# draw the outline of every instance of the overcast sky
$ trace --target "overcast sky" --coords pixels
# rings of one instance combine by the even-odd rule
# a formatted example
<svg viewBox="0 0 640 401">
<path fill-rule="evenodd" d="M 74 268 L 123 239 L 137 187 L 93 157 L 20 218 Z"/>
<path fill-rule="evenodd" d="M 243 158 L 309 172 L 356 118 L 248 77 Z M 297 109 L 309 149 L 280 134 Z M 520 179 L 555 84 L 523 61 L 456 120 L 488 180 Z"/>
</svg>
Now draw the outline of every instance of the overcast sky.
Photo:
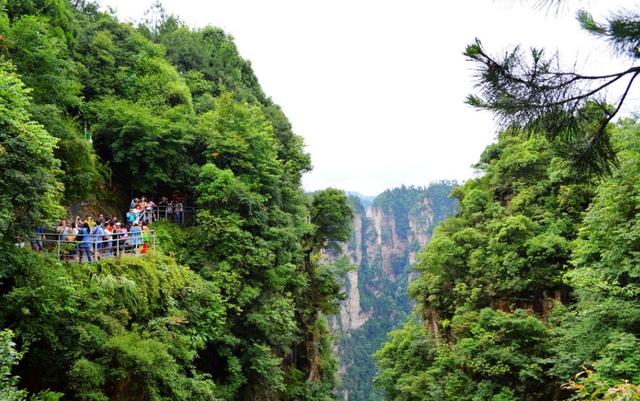
<svg viewBox="0 0 640 401">
<path fill-rule="evenodd" d="M 265 92 L 281 106 L 291 121 L 296 133 L 303 136 L 315 169 L 304 177 L 305 190 L 315 190 L 331 186 L 372 195 L 399 185 L 425 185 L 439 179 L 464 180 L 473 177 L 473 165 L 486 145 L 494 141 L 496 130 L 491 114 L 476 111 L 463 103 L 466 95 L 473 91 L 473 66 L 461 53 L 477 36 L 491 53 L 499 54 L 517 44 L 558 50 L 565 62 L 590 72 L 617 70 L 630 64 L 629 60 L 611 59 L 606 46 L 580 30 L 575 18 L 575 11 L 582 6 L 598 16 L 608 16 L 608 11 L 638 5 L 635 0 L 565 1 L 560 11 L 533 8 L 535 1 L 481 0 L 321 0 L 163 0 L 164 8 L 195 28 L 214 24 L 233 36 L 242 56 L 250 61 Z M 99 0 L 103 5 L 113 7 L 121 20 L 138 21 L 153 0 Z M 640 93 L 636 90 L 630 94 L 636 102 Z"/>
</svg>

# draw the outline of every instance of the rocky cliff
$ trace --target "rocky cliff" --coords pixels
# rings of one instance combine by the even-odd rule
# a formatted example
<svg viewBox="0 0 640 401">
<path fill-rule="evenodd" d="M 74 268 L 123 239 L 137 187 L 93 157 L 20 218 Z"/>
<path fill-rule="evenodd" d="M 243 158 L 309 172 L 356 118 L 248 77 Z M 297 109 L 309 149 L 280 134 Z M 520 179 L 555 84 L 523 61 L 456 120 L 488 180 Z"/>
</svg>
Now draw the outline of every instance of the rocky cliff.
<svg viewBox="0 0 640 401">
<path fill-rule="evenodd" d="M 354 211 L 354 228 L 351 241 L 343 247 L 344 253 L 358 269 L 348 273 L 344 285 L 346 298 L 341 307 L 339 317 L 333 319 L 333 324 L 339 333 L 337 347 L 340 360 L 341 383 L 339 391 L 341 399 L 352 401 L 366 401 L 382 399 L 372 388 L 372 379 L 375 367 L 371 356 L 383 341 L 388 331 L 404 320 L 411 308 L 406 288 L 412 277 L 411 266 L 415 263 L 418 251 L 427 244 L 437 223 L 455 211 L 456 204 L 448 195 L 454 183 L 441 181 L 426 188 L 404 187 L 386 191 L 377 197 L 369 207 L 365 208 L 357 197 L 350 198 Z"/>
</svg>

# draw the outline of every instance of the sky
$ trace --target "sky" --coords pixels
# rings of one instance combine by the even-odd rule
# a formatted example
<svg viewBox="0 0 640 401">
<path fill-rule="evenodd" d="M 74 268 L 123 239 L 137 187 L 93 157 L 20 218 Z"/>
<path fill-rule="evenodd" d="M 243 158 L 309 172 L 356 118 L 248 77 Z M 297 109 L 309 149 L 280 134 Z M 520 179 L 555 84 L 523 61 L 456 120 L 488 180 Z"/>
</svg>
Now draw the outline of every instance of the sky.
<svg viewBox="0 0 640 401">
<path fill-rule="evenodd" d="M 466 180 L 477 174 L 472 167 L 485 147 L 495 139 L 496 128 L 491 114 L 473 109 L 464 103 L 465 97 L 474 91 L 474 66 L 462 54 L 466 45 L 479 38 L 489 53 L 498 55 L 517 45 L 543 47 L 549 52 L 558 51 L 566 64 L 590 73 L 619 71 L 630 65 L 630 60 L 613 58 L 605 44 L 582 32 L 574 18 L 578 8 L 586 8 L 596 17 L 606 17 L 610 12 L 639 5 L 635 0 L 565 0 L 559 8 L 535 8 L 536 1 L 482 0 L 229 0 L 163 0 L 163 7 L 192 27 L 218 26 L 234 37 L 241 55 L 250 61 L 264 91 L 284 110 L 297 134 L 303 137 L 315 168 L 302 179 L 305 189 L 309 191 L 332 187 L 373 195 L 400 185 L 424 186 L 433 181 L 444 179 Z M 136 22 L 142 19 L 153 0 L 98 0 L 105 7 L 111 7 L 121 20 Z M 640 91 L 630 92 L 629 105 L 622 113 L 627 115 L 640 98 Z"/>
</svg>

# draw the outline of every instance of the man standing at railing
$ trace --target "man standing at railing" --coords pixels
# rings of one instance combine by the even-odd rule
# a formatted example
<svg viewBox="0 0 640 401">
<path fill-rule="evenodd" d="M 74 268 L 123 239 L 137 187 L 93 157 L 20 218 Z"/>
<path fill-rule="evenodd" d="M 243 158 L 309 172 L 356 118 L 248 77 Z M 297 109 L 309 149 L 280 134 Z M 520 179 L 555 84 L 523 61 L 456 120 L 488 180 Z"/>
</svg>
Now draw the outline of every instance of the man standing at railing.
<svg viewBox="0 0 640 401">
<path fill-rule="evenodd" d="M 88 223 L 84 223 L 84 226 L 81 228 L 79 230 L 78 236 L 76 237 L 77 241 L 80 241 L 79 248 L 79 263 L 82 263 L 82 258 L 83 252 L 86 254 L 88 262 L 92 262 L 91 253 L 91 240 L 90 227 Z"/>
<path fill-rule="evenodd" d="M 39 252 L 43 250 L 44 246 L 44 241 L 46 238 L 47 227 L 43 225 L 39 225 L 36 229 L 36 235 L 34 240 L 32 240 L 32 248 L 37 252 Z"/>
<path fill-rule="evenodd" d="M 176 224 L 182 224 L 183 213 L 184 211 L 184 207 L 181 201 L 178 201 L 175 205 L 175 220 Z"/>
<path fill-rule="evenodd" d="M 61 220 L 56 228 L 57 240 L 62 241 L 66 241 L 66 238 L 63 238 L 63 234 L 66 230 L 67 228 L 67 224 L 66 220 Z"/>
<path fill-rule="evenodd" d="M 117 254 L 121 253 L 119 252 L 125 253 L 126 242 L 128 238 L 128 232 L 126 227 L 122 226 L 120 222 L 115 223 L 115 231 L 117 234 L 114 239 L 118 242 L 116 246 Z"/>
<path fill-rule="evenodd" d="M 92 235 L 93 248 L 95 253 L 95 259 L 98 260 L 100 259 L 100 254 L 103 247 L 103 238 L 105 234 L 102 224 L 97 224 L 93 229 L 91 233 Z"/>
<path fill-rule="evenodd" d="M 152 201 L 154 200 L 149 200 L 149 202 L 147 204 L 145 214 L 146 212 L 146 222 L 149 224 L 153 223 L 153 211 L 156 206 L 156 204 Z"/>
</svg>

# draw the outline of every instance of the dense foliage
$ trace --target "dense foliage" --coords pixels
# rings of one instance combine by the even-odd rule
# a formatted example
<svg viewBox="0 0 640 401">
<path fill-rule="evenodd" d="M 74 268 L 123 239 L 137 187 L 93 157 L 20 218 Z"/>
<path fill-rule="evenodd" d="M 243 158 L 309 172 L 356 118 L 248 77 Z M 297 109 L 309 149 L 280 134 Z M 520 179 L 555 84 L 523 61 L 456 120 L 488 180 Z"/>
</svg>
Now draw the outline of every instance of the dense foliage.
<svg viewBox="0 0 640 401">
<path fill-rule="evenodd" d="M 484 176 L 467 182 L 453 193 L 460 199 L 461 211 L 440 226 L 415 267 L 422 275 L 410 286 L 410 294 L 417 302 L 414 319 L 392 334 L 387 343 L 377 354 L 380 372 L 375 381 L 390 400 L 478 399 L 525 400 L 532 396 L 541 400 L 566 399 L 574 389 L 584 398 L 589 394 L 605 395 L 607 389 L 625 380 L 640 381 L 637 347 L 637 275 L 635 271 L 638 197 L 637 192 L 640 127 L 634 121 L 626 121 L 609 130 L 620 153 L 621 167 L 608 179 L 595 181 L 568 168 L 561 151 L 542 139 L 526 139 L 505 135 L 485 150 L 477 167 L 483 170 Z M 573 387 L 564 385 L 585 368 L 593 369 L 588 375 L 579 376 Z"/>
<path fill-rule="evenodd" d="M 595 75 L 561 70 L 558 55 L 546 56 L 543 49 L 532 49 L 527 55 L 518 47 L 500 57 L 492 57 L 478 39 L 466 48 L 465 55 L 476 64 L 478 94 L 468 96 L 468 104 L 492 111 L 504 130 L 497 144 L 487 147 L 478 166 L 485 176 L 466 183 L 455 195 L 461 200 L 461 212 L 440 227 L 417 267 L 423 273 L 409 291 L 418 302 L 413 320 L 391 335 L 388 343 L 376 354 L 381 371 L 376 382 L 389 399 L 398 400 L 518 400 L 541 399 L 627 400 L 638 399 L 640 359 L 638 355 L 637 272 L 637 186 L 639 127 L 635 121 L 620 121 L 616 127 L 611 125 L 640 73 L 638 65 L 624 66 L 618 73 Z M 639 14 L 629 9 L 612 14 L 604 24 L 595 20 L 586 10 L 576 15 L 583 29 L 608 41 L 613 51 L 638 62 Z M 618 81 L 626 85 L 613 106 L 604 101 L 605 90 Z M 599 180 L 584 173 L 597 173 Z"/>
<path fill-rule="evenodd" d="M 12 330 L 0 332 L 0 398 L 21 401 L 25 399 L 98 401 L 143 400 L 330 400 L 336 381 L 331 335 L 324 316 L 337 311 L 344 265 L 322 262 L 321 251 L 349 238 L 352 213 L 344 193 L 333 188 L 306 195 L 300 188 L 301 175 L 310 169 L 310 159 L 281 109 L 264 95 L 248 63 L 241 58 L 231 38 L 217 28 L 190 29 L 174 17 L 164 15 L 141 27 L 122 23 L 90 2 L 58 0 L 0 1 L 0 199 L 0 328 Z M 75 266 L 15 245 L 38 225 L 47 224 L 64 214 L 63 204 L 95 194 L 111 199 L 133 192 L 154 195 L 168 194 L 179 190 L 199 209 L 194 227 L 157 223 L 158 249 L 143 257 L 128 257 Z"/>
<path fill-rule="evenodd" d="M 27 96 L 27 91 L 9 62 L 3 62 L 0 67 L 0 206 L 0 239 L 11 238 L 6 236 L 29 232 L 35 223 L 57 217 L 62 211 L 58 204 L 61 187 L 56 179 L 59 162 L 52 156 L 56 141 L 42 126 L 33 121 L 28 111 L 31 104 Z"/>
</svg>

